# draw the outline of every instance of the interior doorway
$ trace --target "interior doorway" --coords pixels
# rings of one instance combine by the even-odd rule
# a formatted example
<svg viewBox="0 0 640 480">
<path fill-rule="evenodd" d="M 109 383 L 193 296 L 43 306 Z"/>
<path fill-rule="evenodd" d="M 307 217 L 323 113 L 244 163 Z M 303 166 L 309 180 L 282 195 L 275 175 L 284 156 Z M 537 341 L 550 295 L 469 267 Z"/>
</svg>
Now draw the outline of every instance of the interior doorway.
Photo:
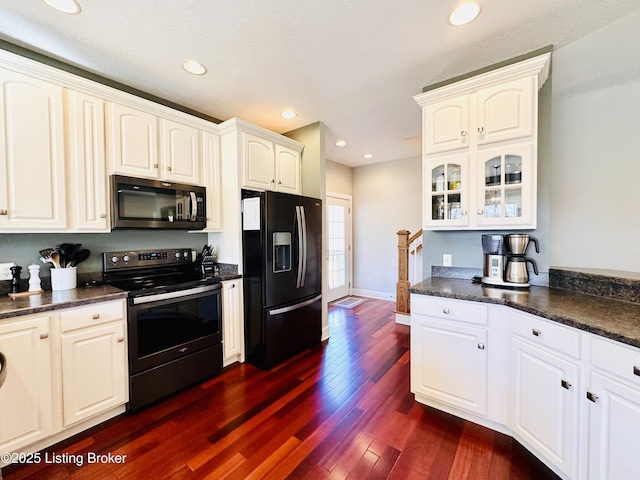
<svg viewBox="0 0 640 480">
<path fill-rule="evenodd" d="M 351 227 L 352 221 L 351 207 L 352 199 L 350 195 L 327 192 L 326 198 L 327 210 L 327 266 L 328 288 L 327 298 L 328 302 L 350 295 L 352 280 L 352 253 L 351 249 L 352 239 Z"/>
</svg>

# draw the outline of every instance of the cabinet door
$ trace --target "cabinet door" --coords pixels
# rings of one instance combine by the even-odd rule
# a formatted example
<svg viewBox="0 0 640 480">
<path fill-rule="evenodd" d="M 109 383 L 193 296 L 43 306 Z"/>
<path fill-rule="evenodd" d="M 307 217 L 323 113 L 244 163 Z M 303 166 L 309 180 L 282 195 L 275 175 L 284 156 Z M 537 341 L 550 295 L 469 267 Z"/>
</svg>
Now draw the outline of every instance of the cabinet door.
<svg viewBox="0 0 640 480">
<path fill-rule="evenodd" d="M 423 154 L 429 154 L 469 147 L 469 95 L 464 95 L 423 107 Z"/>
<path fill-rule="evenodd" d="M 105 135 L 104 104 L 103 100 L 81 93 L 66 90 L 67 115 L 68 163 L 70 167 L 68 173 L 68 189 L 70 225 L 72 229 L 80 231 L 109 231 L 109 225 L 107 211 L 108 206 L 105 154 Z"/>
<path fill-rule="evenodd" d="M 61 334 L 62 373 L 64 406 L 63 413 L 64 426 L 67 426 L 100 413 L 112 407 L 126 403 L 127 399 L 126 393 L 128 380 L 126 362 L 126 347 L 123 321 L 98 327 L 87 328 L 70 333 Z"/>
<path fill-rule="evenodd" d="M 495 142 L 533 136 L 534 132 L 535 117 L 534 102 L 536 95 L 534 77 L 527 77 L 497 86 L 480 90 L 477 95 L 478 101 L 478 116 L 477 137 L 477 144 L 482 145 Z"/>
<path fill-rule="evenodd" d="M 0 99 L 0 181 L 0 229 L 27 231 L 31 230 L 52 231 L 65 229 L 67 225 L 65 199 L 65 184 L 63 98 L 62 87 L 6 70 L 0 70 L 0 81 L 2 88 Z"/>
<path fill-rule="evenodd" d="M 511 429 L 537 452 L 546 458 L 572 478 L 576 478 L 577 458 L 577 438 L 579 427 L 579 367 L 575 364 L 516 338 L 512 338 L 512 364 Z"/>
<path fill-rule="evenodd" d="M 271 190 L 275 189 L 275 154 L 273 142 L 264 139 L 248 133 L 242 133 L 243 143 L 243 167 L 242 171 L 243 179 L 242 186 L 255 188 L 265 190 Z"/>
<path fill-rule="evenodd" d="M 49 316 L 44 316 L 19 317 L 17 321 L 0 321 L 0 351 L 6 356 L 6 379 L 0 390 L 0 452 L 14 452 L 26 445 L 53 434 L 52 362 L 49 335 Z"/>
<path fill-rule="evenodd" d="M 424 396 L 482 415 L 486 415 L 487 405 L 487 330 L 434 320 L 430 318 L 416 315 L 412 317 L 411 338 L 411 389 L 413 393 Z"/>
<path fill-rule="evenodd" d="M 165 119 L 161 119 L 161 161 L 160 161 L 162 172 L 161 177 L 167 180 L 183 183 L 201 185 L 200 166 L 201 161 L 200 152 L 199 132 L 198 129 L 169 120 Z"/>
<path fill-rule="evenodd" d="M 478 152 L 477 160 L 477 175 L 478 187 L 476 221 L 479 226 L 527 226 L 535 228 L 537 218 L 536 199 L 536 173 L 533 165 L 534 151 L 534 144 L 523 144 Z"/>
<path fill-rule="evenodd" d="M 469 225 L 469 218 L 468 211 L 470 186 L 469 181 L 469 155 L 465 153 L 431 158 L 423 161 L 423 190 L 424 194 L 423 225 L 425 229 L 435 229 L 445 227 L 463 227 Z"/>
<path fill-rule="evenodd" d="M 157 117 L 130 107 L 111 102 L 108 109 L 107 136 L 107 154 L 111 173 L 154 179 L 160 178 L 158 158 Z"/>
<path fill-rule="evenodd" d="M 242 307 L 243 303 L 242 296 L 242 279 L 222 282 L 223 292 L 223 345 L 224 367 L 237 361 L 244 362 L 244 319 Z"/>
<path fill-rule="evenodd" d="M 275 156 L 276 190 L 285 193 L 296 194 L 300 194 L 300 153 L 295 150 L 275 144 Z"/>
<path fill-rule="evenodd" d="M 611 377 L 592 371 L 589 390 L 592 401 L 586 401 L 589 405 L 588 480 L 636 480 L 640 471 L 640 456 L 637 449 L 640 429 L 640 391 L 613 380 Z"/>
<path fill-rule="evenodd" d="M 222 228 L 221 201 L 222 203 L 221 182 L 220 143 L 219 136 L 214 133 L 204 131 L 201 132 L 204 184 L 206 188 L 207 204 L 206 203 L 207 231 L 218 231 Z"/>
</svg>

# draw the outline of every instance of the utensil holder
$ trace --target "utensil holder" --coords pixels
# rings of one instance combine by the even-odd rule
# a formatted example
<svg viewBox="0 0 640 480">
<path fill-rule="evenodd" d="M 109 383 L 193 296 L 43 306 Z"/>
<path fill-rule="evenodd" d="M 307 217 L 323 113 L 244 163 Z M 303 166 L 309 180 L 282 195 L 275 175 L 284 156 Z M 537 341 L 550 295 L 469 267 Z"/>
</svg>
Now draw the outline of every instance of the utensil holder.
<svg viewBox="0 0 640 480">
<path fill-rule="evenodd" d="M 51 286 L 53 291 L 65 290 L 69 290 L 77 288 L 77 274 L 76 267 L 69 267 L 67 268 L 53 268 L 50 270 L 51 276 Z"/>
</svg>

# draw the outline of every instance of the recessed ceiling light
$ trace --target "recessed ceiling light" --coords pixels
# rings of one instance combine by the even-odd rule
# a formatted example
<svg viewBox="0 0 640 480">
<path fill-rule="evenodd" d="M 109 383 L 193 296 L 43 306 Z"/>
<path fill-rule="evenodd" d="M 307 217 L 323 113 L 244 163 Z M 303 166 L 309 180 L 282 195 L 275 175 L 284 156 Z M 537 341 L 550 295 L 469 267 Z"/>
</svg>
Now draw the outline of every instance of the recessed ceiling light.
<svg viewBox="0 0 640 480">
<path fill-rule="evenodd" d="M 183 69 L 188 72 L 195 75 L 201 75 L 206 74 L 207 70 L 205 66 L 199 62 L 195 60 L 186 60 L 182 65 Z"/>
<path fill-rule="evenodd" d="M 465 2 L 459 6 L 450 14 L 449 19 L 449 23 L 454 26 L 459 26 L 467 24 L 474 20 L 479 14 L 481 10 L 480 4 L 473 2 Z"/>
<path fill-rule="evenodd" d="M 347 144 L 347 142 L 343 140 L 338 140 L 335 144 L 336 146 L 341 147 L 346 146 Z"/>
<path fill-rule="evenodd" d="M 80 5 L 74 0 L 43 0 L 46 4 L 55 9 L 61 12 L 69 14 L 76 14 L 80 13 L 81 9 Z"/>
<path fill-rule="evenodd" d="M 362 156 L 364 157 L 362 158 L 369 159 L 373 158 L 373 154 L 368 153 Z"/>
<path fill-rule="evenodd" d="M 286 119 L 292 119 L 298 116 L 297 115 L 295 112 L 291 111 L 285 111 L 281 113 L 281 116 Z"/>
</svg>

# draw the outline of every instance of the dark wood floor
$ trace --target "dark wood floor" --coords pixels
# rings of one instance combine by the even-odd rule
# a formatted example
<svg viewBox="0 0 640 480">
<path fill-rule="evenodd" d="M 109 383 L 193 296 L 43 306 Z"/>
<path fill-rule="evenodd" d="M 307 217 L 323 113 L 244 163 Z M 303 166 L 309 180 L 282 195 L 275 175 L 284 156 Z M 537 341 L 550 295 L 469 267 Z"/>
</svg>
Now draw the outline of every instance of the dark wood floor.
<svg viewBox="0 0 640 480">
<path fill-rule="evenodd" d="M 409 327 L 394 324 L 393 302 L 370 299 L 350 310 L 331 308 L 329 315 L 331 339 L 323 345 L 305 352 L 269 371 L 264 371 L 247 364 L 230 367 L 218 376 L 134 415 L 126 414 L 47 450 L 58 454 L 67 453 L 83 460 L 82 466 L 71 463 L 4 468 L 4 480 L 29 479 L 229 479 L 267 478 L 272 479 L 413 479 L 444 480 L 557 479 L 555 475 L 511 438 L 416 403 L 410 391 L 409 360 Z M 127 455 L 124 464 L 86 464 L 89 453 Z"/>
</svg>

